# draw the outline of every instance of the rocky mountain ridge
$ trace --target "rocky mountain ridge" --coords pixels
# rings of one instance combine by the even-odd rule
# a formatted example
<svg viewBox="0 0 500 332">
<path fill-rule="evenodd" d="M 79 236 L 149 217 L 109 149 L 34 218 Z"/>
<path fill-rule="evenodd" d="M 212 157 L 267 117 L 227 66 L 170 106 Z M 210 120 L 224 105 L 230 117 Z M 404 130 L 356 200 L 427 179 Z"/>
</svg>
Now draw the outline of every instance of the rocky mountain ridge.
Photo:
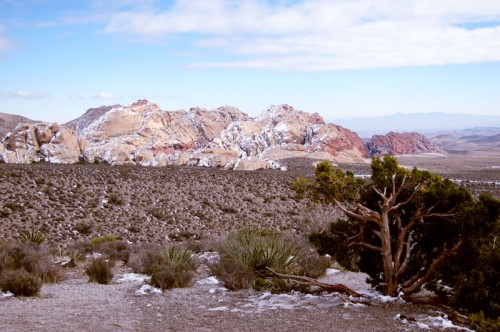
<svg viewBox="0 0 500 332">
<path fill-rule="evenodd" d="M 373 135 L 371 139 L 367 143 L 367 148 L 370 155 L 375 156 L 379 156 L 387 154 L 394 155 L 419 154 L 422 153 L 433 153 L 446 154 L 445 150 L 434 144 L 423 135 L 415 132 L 403 133 L 390 132 L 385 135 Z"/>
<path fill-rule="evenodd" d="M 91 162 L 104 162 L 112 164 L 137 164 L 146 166 L 187 165 L 222 167 L 229 169 L 248 170 L 263 168 L 281 168 L 280 160 L 293 157 L 302 157 L 340 162 L 367 162 L 369 152 L 363 141 L 356 133 L 335 124 L 327 124 L 317 112 L 312 114 L 295 109 L 288 105 L 272 106 L 257 117 L 253 118 L 233 107 L 226 106 L 211 110 L 196 107 L 186 111 L 163 111 L 157 105 L 146 100 L 140 100 L 129 106 L 114 105 L 90 109 L 80 117 L 63 125 L 44 123 L 21 123 L 3 138 L 0 147 L 0 160 L 7 163 L 26 163 L 44 161 L 62 163 Z M 417 137 L 414 135 L 398 140 L 398 148 L 382 148 L 395 154 L 406 146 L 403 150 L 412 152 L 408 146 L 422 146 L 411 142 Z"/>
</svg>

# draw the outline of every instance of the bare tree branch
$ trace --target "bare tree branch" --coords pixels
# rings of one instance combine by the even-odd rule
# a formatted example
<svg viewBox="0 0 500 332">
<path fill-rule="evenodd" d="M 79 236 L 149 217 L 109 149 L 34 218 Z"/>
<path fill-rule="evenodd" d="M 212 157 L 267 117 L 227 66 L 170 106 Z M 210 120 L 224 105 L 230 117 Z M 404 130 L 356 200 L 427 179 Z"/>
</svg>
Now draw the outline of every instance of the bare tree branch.
<svg viewBox="0 0 500 332">
<path fill-rule="evenodd" d="M 382 248 L 380 247 L 375 246 L 364 242 L 352 242 L 348 244 L 348 247 L 355 246 L 362 246 L 367 248 L 371 250 L 382 252 Z"/>
<path fill-rule="evenodd" d="M 430 266 L 425 274 L 421 277 L 417 279 L 414 283 L 403 288 L 402 290 L 405 295 L 410 295 L 418 291 L 422 285 L 432 278 L 432 276 L 436 273 L 437 269 L 445 259 L 451 255 L 456 253 L 460 248 L 464 242 L 462 238 L 454 247 L 449 250 L 448 249 L 444 249 L 440 256 L 435 259 Z"/>
<path fill-rule="evenodd" d="M 312 286 L 316 286 L 326 291 L 343 293 L 355 297 L 365 297 L 346 286 L 342 284 L 329 284 L 320 282 L 315 279 L 304 276 L 291 275 L 279 273 L 270 268 L 266 268 L 271 272 L 277 276 L 281 278 L 289 279 L 301 284 Z"/>
</svg>

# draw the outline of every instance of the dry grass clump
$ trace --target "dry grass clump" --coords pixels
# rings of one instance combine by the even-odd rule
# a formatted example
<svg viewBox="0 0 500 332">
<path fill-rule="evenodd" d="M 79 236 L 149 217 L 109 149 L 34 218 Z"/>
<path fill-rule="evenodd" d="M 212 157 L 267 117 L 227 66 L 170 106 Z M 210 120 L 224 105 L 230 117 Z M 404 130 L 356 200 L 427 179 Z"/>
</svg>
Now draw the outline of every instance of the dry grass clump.
<svg viewBox="0 0 500 332">
<path fill-rule="evenodd" d="M 219 248 L 220 259 L 213 269 L 214 274 L 218 276 L 226 287 L 233 290 L 250 288 L 261 289 L 269 289 L 276 292 L 288 291 L 295 287 L 282 279 L 276 279 L 269 269 L 285 274 L 308 275 L 307 271 L 313 269 L 314 277 L 323 274 L 329 265 L 324 264 L 324 260 L 316 259 L 311 248 L 307 248 L 304 244 L 287 237 L 282 233 L 267 229 L 242 229 L 221 242 Z"/>
<path fill-rule="evenodd" d="M 195 273 L 198 264 L 193 258 L 193 253 L 189 250 L 176 245 L 170 245 L 166 246 L 153 246 L 140 253 L 140 272 L 151 275 L 151 285 L 163 289 L 169 289 L 173 288 L 186 287 L 190 285 Z"/>
<path fill-rule="evenodd" d="M 111 269 L 113 264 L 109 261 L 102 257 L 92 258 L 90 262 L 86 268 L 85 267 L 85 272 L 89 278 L 89 281 L 101 284 L 109 284 L 113 278 L 113 274 Z"/>
</svg>

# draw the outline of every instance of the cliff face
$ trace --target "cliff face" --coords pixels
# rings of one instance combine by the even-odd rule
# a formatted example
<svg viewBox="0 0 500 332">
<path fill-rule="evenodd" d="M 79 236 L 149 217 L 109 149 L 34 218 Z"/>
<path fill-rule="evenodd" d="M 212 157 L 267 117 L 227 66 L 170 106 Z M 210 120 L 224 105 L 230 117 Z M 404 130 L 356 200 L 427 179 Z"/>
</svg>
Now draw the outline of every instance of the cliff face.
<svg viewBox="0 0 500 332">
<path fill-rule="evenodd" d="M 431 142 L 422 134 L 412 132 L 410 133 L 399 133 L 391 132 L 386 135 L 374 135 L 368 143 L 367 141 L 367 147 L 368 151 L 371 156 L 378 156 L 386 154 L 395 155 L 426 153 L 445 153 L 445 151 Z"/>
<path fill-rule="evenodd" d="M 305 157 L 323 159 L 340 162 L 365 162 L 368 154 L 361 138 L 347 129 L 333 124 L 326 124 L 321 116 L 297 110 L 288 105 L 273 106 L 254 119 L 236 108 L 225 106 L 211 111 L 201 108 L 168 112 L 160 110 L 158 106 L 145 100 L 141 100 L 127 107 L 117 106 L 91 109 L 79 118 L 64 125 L 42 123 L 18 125 L 12 133 L 4 138 L 0 147 L 0 157 L 4 162 L 27 163 L 43 160 L 51 162 L 72 163 L 81 160 L 88 162 L 107 162 L 111 164 L 133 163 L 143 165 L 184 165 L 217 166 L 236 169 L 279 168 L 279 160 L 292 157 Z"/>
</svg>

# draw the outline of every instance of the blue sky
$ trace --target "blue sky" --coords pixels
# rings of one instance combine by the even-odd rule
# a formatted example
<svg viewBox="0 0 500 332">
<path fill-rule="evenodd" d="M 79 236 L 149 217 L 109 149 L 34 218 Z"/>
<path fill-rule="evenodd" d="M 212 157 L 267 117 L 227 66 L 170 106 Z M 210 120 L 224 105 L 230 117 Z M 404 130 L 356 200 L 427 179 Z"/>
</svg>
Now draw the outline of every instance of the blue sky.
<svg viewBox="0 0 500 332">
<path fill-rule="evenodd" d="M 35 119 L 64 123 L 81 115 L 90 107 L 118 104 L 127 105 L 142 97 L 156 103 L 164 110 L 188 109 L 194 105 L 211 109 L 225 105 L 235 106 L 252 115 L 256 115 L 271 105 L 286 103 L 307 112 L 318 112 L 329 120 L 386 115 L 396 113 L 437 112 L 500 115 L 500 0 L 268 0 L 188 0 L 166 1 L 144 0 L 0 0 L 0 112 L 19 114 Z"/>
</svg>

